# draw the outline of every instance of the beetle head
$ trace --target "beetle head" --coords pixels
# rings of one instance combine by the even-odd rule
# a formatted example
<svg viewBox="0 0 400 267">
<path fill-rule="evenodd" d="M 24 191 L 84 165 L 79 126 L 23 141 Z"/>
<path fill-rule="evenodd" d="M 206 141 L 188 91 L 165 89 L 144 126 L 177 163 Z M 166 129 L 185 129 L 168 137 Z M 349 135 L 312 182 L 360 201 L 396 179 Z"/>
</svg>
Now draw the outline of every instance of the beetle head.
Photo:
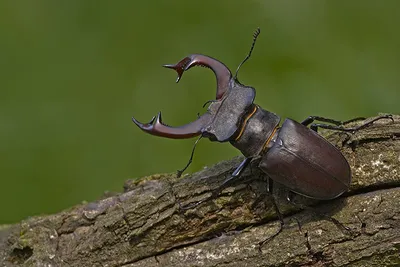
<svg viewBox="0 0 400 267">
<path fill-rule="evenodd" d="M 206 131 L 206 127 L 211 123 L 216 113 L 216 110 L 209 108 L 206 113 L 201 116 L 195 121 L 179 127 L 172 127 L 163 123 L 161 117 L 161 113 L 154 117 L 152 119 L 149 123 L 144 124 L 138 121 L 134 118 L 132 118 L 133 122 L 142 130 L 150 134 L 163 137 L 178 139 L 190 138 L 202 134 Z M 199 54 L 193 54 L 186 57 L 176 64 L 174 65 L 163 65 L 167 68 L 174 69 L 178 74 L 176 82 L 179 82 L 184 72 L 194 66 L 200 66 L 210 68 L 215 74 L 217 82 L 216 104 L 223 97 L 229 88 L 229 83 L 232 78 L 230 70 L 221 62 L 213 58 Z"/>
</svg>

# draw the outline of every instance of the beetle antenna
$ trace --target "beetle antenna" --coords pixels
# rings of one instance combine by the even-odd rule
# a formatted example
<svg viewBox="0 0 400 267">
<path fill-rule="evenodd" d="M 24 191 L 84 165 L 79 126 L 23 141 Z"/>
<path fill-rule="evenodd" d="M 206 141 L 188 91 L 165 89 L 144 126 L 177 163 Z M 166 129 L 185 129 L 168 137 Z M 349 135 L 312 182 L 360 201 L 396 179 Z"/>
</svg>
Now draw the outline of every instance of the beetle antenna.
<svg viewBox="0 0 400 267">
<path fill-rule="evenodd" d="M 257 28 L 255 32 L 253 34 L 253 41 L 250 50 L 248 54 L 245 58 L 239 65 L 237 69 L 235 74 L 234 79 L 237 80 L 237 78 L 238 72 L 241 67 L 250 57 L 255 45 L 257 38 L 260 33 L 260 28 Z"/>
<path fill-rule="evenodd" d="M 191 154 L 190 158 L 186 166 L 182 169 L 177 171 L 177 177 L 179 178 L 182 174 L 189 166 L 192 162 L 192 161 L 196 147 L 198 142 L 202 139 L 203 135 L 199 135 L 201 136 L 195 141 Z"/>
</svg>

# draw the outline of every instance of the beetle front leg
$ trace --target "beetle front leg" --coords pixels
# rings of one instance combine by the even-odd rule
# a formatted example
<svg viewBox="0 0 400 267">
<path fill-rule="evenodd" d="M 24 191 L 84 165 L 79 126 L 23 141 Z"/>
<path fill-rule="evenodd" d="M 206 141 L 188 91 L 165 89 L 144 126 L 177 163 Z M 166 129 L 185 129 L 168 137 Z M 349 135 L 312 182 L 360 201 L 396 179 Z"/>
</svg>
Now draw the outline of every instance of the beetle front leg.
<svg viewBox="0 0 400 267">
<path fill-rule="evenodd" d="M 203 136 L 201 135 L 195 142 L 193 147 L 192 150 L 190 158 L 188 162 L 184 168 L 179 170 L 177 170 L 177 177 L 179 178 L 185 170 L 189 167 L 192 162 L 195 150 L 198 143 L 202 138 Z"/>
<path fill-rule="evenodd" d="M 224 181 L 219 187 L 213 190 L 211 196 L 203 200 L 197 202 L 193 204 L 188 205 L 182 208 L 183 209 L 185 210 L 190 209 L 196 207 L 201 204 L 210 200 L 213 199 L 217 198 L 221 191 L 230 186 L 235 179 L 236 178 L 238 178 L 250 163 L 252 159 L 253 158 L 245 158 L 235 170 L 231 175 L 231 176 Z"/>
</svg>

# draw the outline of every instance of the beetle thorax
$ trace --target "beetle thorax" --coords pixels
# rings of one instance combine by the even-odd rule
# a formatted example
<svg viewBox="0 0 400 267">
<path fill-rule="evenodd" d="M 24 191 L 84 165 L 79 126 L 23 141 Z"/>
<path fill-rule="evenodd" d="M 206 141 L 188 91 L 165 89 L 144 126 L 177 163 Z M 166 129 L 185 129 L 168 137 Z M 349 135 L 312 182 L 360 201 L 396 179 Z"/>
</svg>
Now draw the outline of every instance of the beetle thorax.
<svg viewBox="0 0 400 267">
<path fill-rule="evenodd" d="M 231 144 L 241 151 L 244 156 L 249 157 L 253 157 L 258 156 L 267 145 L 276 131 L 280 121 L 280 117 L 274 113 L 264 110 L 260 107 L 254 104 L 254 112 L 251 113 L 246 117 L 242 119 L 242 123 L 240 127 L 241 131 L 235 140 L 231 141 Z"/>
</svg>

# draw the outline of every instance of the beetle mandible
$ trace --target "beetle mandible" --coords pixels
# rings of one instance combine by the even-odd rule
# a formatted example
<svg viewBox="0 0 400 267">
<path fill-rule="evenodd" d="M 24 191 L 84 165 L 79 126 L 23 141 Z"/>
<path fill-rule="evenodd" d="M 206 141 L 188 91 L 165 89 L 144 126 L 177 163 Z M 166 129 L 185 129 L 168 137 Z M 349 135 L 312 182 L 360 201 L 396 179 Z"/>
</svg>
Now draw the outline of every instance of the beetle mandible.
<svg viewBox="0 0 400 267">
<path fill-rule="evenodd" d="M 178 75 L 176 82 L 180 80 L 184 72 L 195 66 L 202 66 L 211 69 L 216 76 L 217 86 L 216 99 L 207 102 L 209 106 L 206 112 L 195 121 L 179 127 L 170 127 L 162 122 L 161 112 L 148 123 L 144 124 L 132 118 L 133 122 L 142 130 L 153 135 L 170 138 L 181 139 L 199 136 L 195 144 L 189 162 L 184 169 L 178 172 L 178 177 L 191 163 L 196 144 L 203 137 L 209 138 L 211 141 L 228 142 L 241 151 L 245 158 L 224 184 L 239 176 L 254 158 L 261 157 L 259 168 L 273 180 L 284 185 L 291 191 L 310 198 L 325 200 L 336 198 L 349 189 L 351 178 L 351 171 L 348 162 L 339 150 L 316 132 L 318 127 L 336 130 L 353 132 L 365 127 L 382 118 L 391 118 L 390 115 L 383 115 L 357 127 L 349 128 L 342 127 L 342 122 L 312 115 L 300 123 L 291 119 L 286 119 L 280 126 L 280 117 L 274 113 L 268 111 L 253 103 L 255 96 L 255 88 L 241 84 L 238 80 L 237 75 L 240 68 L 250 57 L 260 31 L 258 28 L 253 36 L 253 42 L 249 53 L 239 65 L 234 76 L 225 64 L 211 57 L 200 54 L 193 54 L 186 57 L 174 65 L 164 65 L 164 67 L 175 70 Z M 328 122 L 334 124 L 313 124 L 314 121 Z"/>
</svg>

